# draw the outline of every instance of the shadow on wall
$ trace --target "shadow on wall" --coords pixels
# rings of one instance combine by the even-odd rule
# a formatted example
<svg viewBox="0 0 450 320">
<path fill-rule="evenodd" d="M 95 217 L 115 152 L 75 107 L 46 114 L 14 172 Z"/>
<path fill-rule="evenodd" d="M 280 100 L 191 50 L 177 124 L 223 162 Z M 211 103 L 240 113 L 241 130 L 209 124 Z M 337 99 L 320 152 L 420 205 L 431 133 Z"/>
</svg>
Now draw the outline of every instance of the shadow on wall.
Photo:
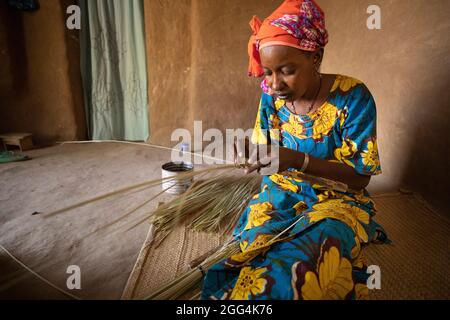
<svg viewBox="0 0 450 320">
<path fill-rule="evenodd" d="M 48 0 L 42 2 L 40 10 L 35 12 L 22 12 L 9 8 L 4 1 L 0 1 L 0 62 L 1 66 L 0 79 L 0 132 L 32 132 L 36 145 L 50 144 L 57 141 L 85 139 L 87 135 L 80 71 L 80 53 L 78 39 L 78 31 L 71 31 L 66 28 L 66 7 L 77 2 L 64 0 Z"/>
<path fill-rule="evenodd" d="M 88 139 L 87 130 L 87 123 L 84 105 L 84 95 L 81 75 L 80 66 L 80 30 L 72 30 L 66 29 L 64 38 L 65 42 L 67 60 L 68 64 L 68 76 L 70 84 L 73 113 L 75 118 L 76 134 L 79 139 L 84 140 Z M 72 5 L 76 5 L 79 1 L 75 0 L 60 0 L 60 5 L 62 21 L 61 20 L 62 25 L 66 25 L 66 20 L 68 16 L 66 12 L 67 8 Z"/>
<path fill-rule="evenodd" d="M 372 30 L 367 27 L 369 1 L 345 0 L 347 10 L 342 10 L 342 1 L 318 0 L 327 15 L 327 27 L 330 33 L 330 40 L 325 53 L 324 70 L 334 73 L 342 73 L 356 77 L 366 83 L 374 96 L 377 105 L 378 121 L 378 140 L 383 174 L 374 178 L 370 186 L 374 192 L 388 192 L 403 187 L 419 192 L 425 196 L 426 200 L 442 211 L 447 213 L 450 206 L 445 199 L 448 195 L 450 177 L 448 167 L 450 154 L 447 152 L 450 141 L 448 130 L 450 123 L 450 94 L 448 88 L 450 81 L 450 59 L 448 59 L 449 43 L 443 36 L 450 33 L 450 3 L 446 0 L 425 1 L 421 0 L 400 1 L 382 0 L 376 1 L 381 11 L 381 30 Z"/>
<path fill-rule="evenodd" d="M 402 181 L 407 185 L 416 190 L 420 191 L 431 204 L 442 212 L 449 216 L 450 205 L 448 201 L 448 197 L 450 189 L 450 171 L 448 167 L 450 160 L 450 153 L 448 152 L 450 144 L 450 136 L 449 132 L 450 120 L 450 93 L 448 88 L 450 87 L 450 73 L 444 81 L 435 83 L 432 90 L 423 95 L 414 96 L 415 104 L 421 106 L 422 109 L 418 112 L 408 114 L 409 119 L 413 124 L 413 130 L 411 130 L 411 136 L 412 145 L 408 153 L 404 155 L 409 158 L 404 170 Z"/>
<path fill-rule="evenodd" d="M 1 45 L 6 47 L 0 49 L 2 64 L 4 67 L 0 82 L 0 97 L 2 97 L 4 93 L 13 92 L 18 96 L 22 94 L 28 90 L 28 76 L 27 72 L 28 66 L 28 62 L 26 52 L 26 46 L 24 32 L 23 13 L 20 11 L 10 9 L 5 1 L 0 1 L 0 29 L 5 37 L 4 39 L 0 39 Z"/>
</svg>

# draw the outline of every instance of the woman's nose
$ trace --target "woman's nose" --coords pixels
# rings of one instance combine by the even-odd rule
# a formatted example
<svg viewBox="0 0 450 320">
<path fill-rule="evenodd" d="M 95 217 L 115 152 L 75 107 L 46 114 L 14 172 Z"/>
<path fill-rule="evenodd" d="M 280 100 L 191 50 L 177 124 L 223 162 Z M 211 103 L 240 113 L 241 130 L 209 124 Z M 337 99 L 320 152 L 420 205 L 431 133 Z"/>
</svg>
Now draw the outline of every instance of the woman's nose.
<svg viewBox="0 0 450 320">
<path fill-rule="evenodd" d="M 279 91 L 284 88 L 282 78 L 274 74 L 272 78 L 271 87 L 272 90 L 275 91 Z"/>
</svg>

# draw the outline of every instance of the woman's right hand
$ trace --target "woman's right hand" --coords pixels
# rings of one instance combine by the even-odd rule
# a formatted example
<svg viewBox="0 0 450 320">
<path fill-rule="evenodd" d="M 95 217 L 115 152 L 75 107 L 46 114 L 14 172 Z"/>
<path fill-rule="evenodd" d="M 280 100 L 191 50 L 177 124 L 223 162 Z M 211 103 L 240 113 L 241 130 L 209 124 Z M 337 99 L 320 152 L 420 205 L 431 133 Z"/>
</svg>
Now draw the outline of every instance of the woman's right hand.
<svg viewBox="0 0 450 320">
<path fill-rule="evenodd" d="M 250 156 L 249 153 L 249 149 L 250 143 L 248 139 L 249 138 L 241 139 L 237 138 L 234 142 L 234 151 L 233 155 L 234 163 L 236 166 L 240 166 L 245 167 Z"/>
<path fill-rule="evenodd" d="M 265 145 L 259 145 L 251 143 L 248 138 L 243 139 L 238 139 L 234 141 L 234 152 L 233 157 L 235 166 L 244 169 L 246 174 L 250 174 L 251 172 L 256 171 L 260 174 L 265 175 L 269 175 L 277 172 L 278 165 L 273 172 L 273 166 L 270 165 L 275 165 L 279 162 L 275 161 L 273 163 L 272 154 L 272 150 L 271 146 Z M 279 153 L 274 153 L 277 155 Z"/>
</svg>

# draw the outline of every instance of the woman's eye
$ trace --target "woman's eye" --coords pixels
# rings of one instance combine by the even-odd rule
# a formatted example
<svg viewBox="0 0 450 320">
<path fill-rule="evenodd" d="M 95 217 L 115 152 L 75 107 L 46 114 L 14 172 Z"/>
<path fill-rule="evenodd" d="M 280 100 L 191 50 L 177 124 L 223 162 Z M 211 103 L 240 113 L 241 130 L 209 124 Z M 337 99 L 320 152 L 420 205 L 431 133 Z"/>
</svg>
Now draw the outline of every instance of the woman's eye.
<svg viewBox="0 0 450 320">
<path fill-rule="evenodd" d="M 269 71 L 265 71 L 264 74 L 266 76 L 270 76 L 272 73 Z"/>
<path fill-rule="evenodd" d="M 295 70 L 293 69 L 284 69 L 283 68 L 282 73 L 286 75 L 291 75 L 295 74 Z"/>
</svg>

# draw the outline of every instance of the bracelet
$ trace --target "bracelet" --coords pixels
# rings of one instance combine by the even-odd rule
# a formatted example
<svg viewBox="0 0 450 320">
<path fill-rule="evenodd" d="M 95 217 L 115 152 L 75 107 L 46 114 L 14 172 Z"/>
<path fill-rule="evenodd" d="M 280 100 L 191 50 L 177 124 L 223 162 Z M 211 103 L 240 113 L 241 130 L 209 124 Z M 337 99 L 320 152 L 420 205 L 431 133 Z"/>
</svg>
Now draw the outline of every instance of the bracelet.
<svg viewBox="0 0 450 320">
<path fill-rule="evenodd" d="M 300 172 L 304 173 L 307 168 L 309 164 L 309 161 L 310 159 L 308 154 L 304 153 L 304 159 L 302 167 L 301 166 Z"/>
</svg>

